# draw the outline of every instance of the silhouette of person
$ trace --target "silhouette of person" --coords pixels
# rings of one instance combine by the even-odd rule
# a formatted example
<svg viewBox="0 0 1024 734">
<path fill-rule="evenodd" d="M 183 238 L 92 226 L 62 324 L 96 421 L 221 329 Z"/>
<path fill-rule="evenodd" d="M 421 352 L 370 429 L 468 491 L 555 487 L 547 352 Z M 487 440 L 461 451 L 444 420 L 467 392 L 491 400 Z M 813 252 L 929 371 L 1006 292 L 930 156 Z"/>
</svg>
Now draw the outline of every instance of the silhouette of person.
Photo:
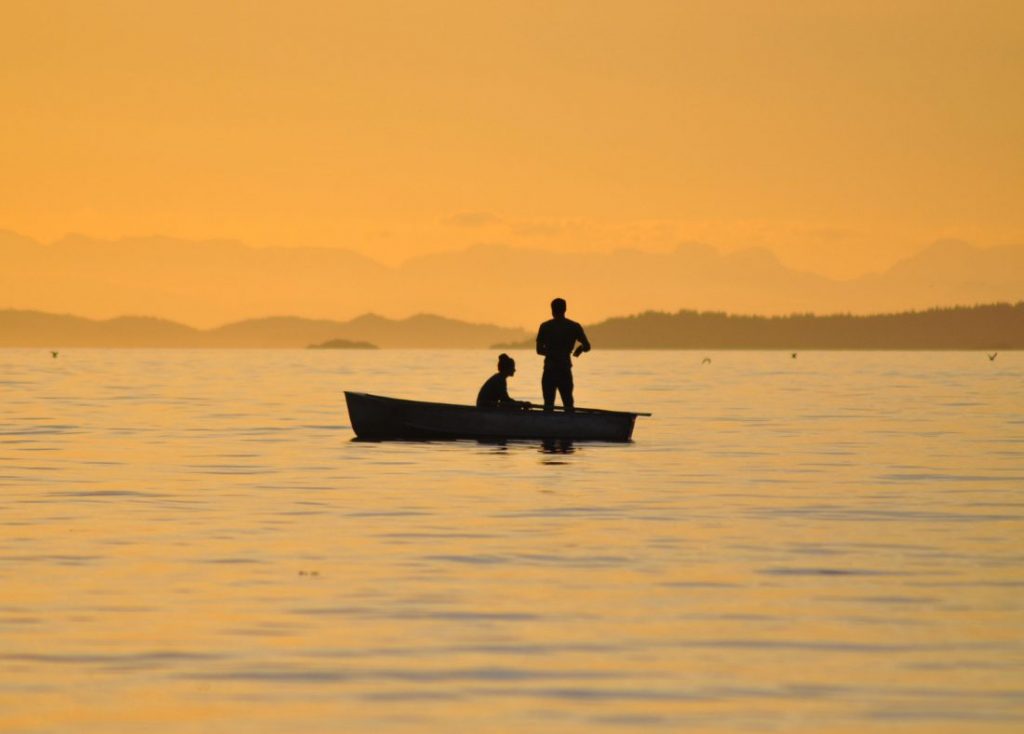
<svg viewBox="0 0 1024 734">
<path fill-rule="evenodd" d="M 540 325 L 536 342 L 536 352 L 545 357 L 542 379 L 542 388 L 545 411 L 553 411 L 556 389 L 561 397 L 563 407 L 568 413 L 574 410 L 572 366 L 571 356 L 579 357 L 583 352 L 590 351 L 591 346 L 580 324 L 565 317 L 566 301 L 561 298 L 555 298 L 551 303 L 551 310 L 553 318 Z"/>
<path fill-rule="evenodd" d="M 508 393 L 507 386 L 507 378 L 514 375 L 516 370 L 515 362 L 509 355 L 502 353 L 498 358 L 497 367 L 498 371 L 485 382 L 479 391 L 476 403 L 477 407 L 511 407 L 526 408 L 530 407 L 530 403 L 525 401 L 518 401 L 511 398 Z"/>
</svg>

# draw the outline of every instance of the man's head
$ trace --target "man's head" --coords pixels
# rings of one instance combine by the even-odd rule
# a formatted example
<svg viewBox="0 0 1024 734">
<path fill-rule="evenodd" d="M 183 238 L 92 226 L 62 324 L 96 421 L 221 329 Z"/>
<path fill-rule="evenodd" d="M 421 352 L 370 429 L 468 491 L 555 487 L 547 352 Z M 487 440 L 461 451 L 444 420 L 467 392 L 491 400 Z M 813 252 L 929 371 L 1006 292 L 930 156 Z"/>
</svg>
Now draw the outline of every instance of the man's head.
<svg viewBox="0 0 1024 734">
<path fill-rule="evenodd" d="M 567 308 L 566 301 L 562 298 L 555 298 L 551 303 L 551 311 L 553 316 L 557 318 L 564 317 Z"/>
<path fill-rule="evenodd" d="M 508 355 L 503 353 L 498 356 L 498 372 L 503 375 L 508 376 L 513 376 L 516 370 L 515 361 Z"/>
</svg>

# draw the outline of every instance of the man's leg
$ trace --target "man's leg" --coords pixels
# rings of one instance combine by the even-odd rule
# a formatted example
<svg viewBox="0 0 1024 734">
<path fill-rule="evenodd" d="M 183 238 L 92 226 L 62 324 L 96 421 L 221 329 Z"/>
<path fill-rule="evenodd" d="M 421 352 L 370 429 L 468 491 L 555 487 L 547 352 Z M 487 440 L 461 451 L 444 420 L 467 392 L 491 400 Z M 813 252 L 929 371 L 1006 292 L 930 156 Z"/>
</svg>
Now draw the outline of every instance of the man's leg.
<svg viewBox="0 0 1024 734">
<path fill-rule="evenodd" d="M 574 399 L 573 395 L 574 385 L 573 378 L 571 370 L 566 370 L 560 377 L 558 385 L 558 391 L 561 397 L 564 409 L 568 412 L 574 412 Z"/>
<path fill-rule="evenodd" d="M 553 411 L 556 389 L 556 381 L 553 374 L 546 370 L 542 373 L 542 391 L 545 411 Z"/>
</svg>

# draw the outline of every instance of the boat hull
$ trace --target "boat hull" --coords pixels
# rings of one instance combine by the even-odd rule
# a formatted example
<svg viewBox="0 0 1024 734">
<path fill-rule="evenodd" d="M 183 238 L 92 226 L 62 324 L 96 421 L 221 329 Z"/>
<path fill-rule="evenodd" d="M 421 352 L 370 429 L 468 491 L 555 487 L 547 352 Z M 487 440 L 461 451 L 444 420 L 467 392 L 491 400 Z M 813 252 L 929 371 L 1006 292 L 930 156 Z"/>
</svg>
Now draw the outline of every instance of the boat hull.
<svg viewBox="0 0 1024 734">
<path fill-rule="evenodd" d="M 502 409 L 404 400 L 360 393 L 345 392 L 346 400 L 352 428 L 358 438 L 373 440 L 409 439 L 417 440 L 456 439 L 500 440 L 505 439 L 552 439 L 626 442 L 631 439 L 636 417 L 634 413 L 612 411 L 580 410 L 571 413 L 556 411 Z"/>
</svg>

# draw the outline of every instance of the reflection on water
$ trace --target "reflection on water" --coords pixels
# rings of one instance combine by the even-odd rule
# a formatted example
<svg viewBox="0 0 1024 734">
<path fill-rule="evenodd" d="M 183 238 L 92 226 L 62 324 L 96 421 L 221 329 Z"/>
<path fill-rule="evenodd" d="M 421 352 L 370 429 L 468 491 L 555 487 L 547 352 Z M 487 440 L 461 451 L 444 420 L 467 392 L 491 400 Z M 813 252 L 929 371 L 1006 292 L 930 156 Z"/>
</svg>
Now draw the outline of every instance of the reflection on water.
<svg viewBox="0 0 1024 734">
<path fill-rule="evenodd" d="M 570 454 L 575 452 L 576 448 L 573 441 L 568 439 L 548 439 L 541 442 L 541 452 L 547 454 Z"/>
<path fill-rule="evenodd" d="M 471 402 L 493 356 L 482 352 L 381 352 L 63 350 L 58 361 L 42 350 L 6 350 L 0 366 L 0 730 L 17 732 L 658 731 L 942 732 L 1017 731 L 1024 723 L 1024 395 L 1019 355 L 921 353 L 719 353 L 703 366 L 676 353 L 590 353 L 577 369 L 577 400 L 586 406 L 655 411 L 637 422 L 633 444 L 352 441 L 342 395 L 344 388 L 425 400 Z M 536 400 L 541 366 L 526 353 L 518 357 L 516 396 Z"/>
</svg>

